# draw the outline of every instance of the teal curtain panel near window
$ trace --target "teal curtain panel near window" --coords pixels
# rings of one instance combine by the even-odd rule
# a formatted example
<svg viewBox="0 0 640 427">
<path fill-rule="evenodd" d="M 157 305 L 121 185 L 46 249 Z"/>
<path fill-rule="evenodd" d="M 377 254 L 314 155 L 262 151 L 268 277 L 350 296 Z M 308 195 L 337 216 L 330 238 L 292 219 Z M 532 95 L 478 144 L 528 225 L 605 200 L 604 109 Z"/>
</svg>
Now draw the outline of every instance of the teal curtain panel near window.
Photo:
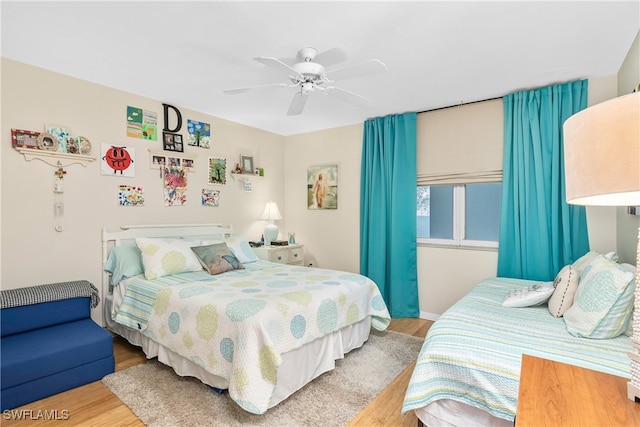
<svg viewBox="0 0 640 427">
<path fill-rule="evenodd" d="M 498 276 L 550 281 L 564 265 L 571 263 L 589 250 L 585 207 L 566 204 L 563 147 L 563 122 L 571 116 L 587 107 L 588 80 L 574 82 L 510 94 L 504 97 L 504 165 L 498 264 Z"/>
<path fill-rule="evenodd" d="M 419 317 L 417 274 L 416 218 L 416 112 L 367 120 L 364 124 L 361 176 L 360 217 L 360 272 L 376 282 L 388 307 L 392 317 Z"/>
</svg>

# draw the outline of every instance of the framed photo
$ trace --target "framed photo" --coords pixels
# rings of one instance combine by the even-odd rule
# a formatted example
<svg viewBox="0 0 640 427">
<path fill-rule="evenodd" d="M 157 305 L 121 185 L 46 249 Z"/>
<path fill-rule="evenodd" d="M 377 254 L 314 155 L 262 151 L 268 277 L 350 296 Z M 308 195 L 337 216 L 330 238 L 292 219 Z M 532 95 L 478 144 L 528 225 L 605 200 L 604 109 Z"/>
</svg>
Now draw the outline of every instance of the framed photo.
<svg viewBox="0 0 640 427">
<path fill-rule="evenodd" d="M 308 167 L 307 190 L 308 195 L 307 200 L 308 209 L 337 209 L 338 191 L 338 169 L 337 165 L 320 165 Z"/>
<path fill-rule="evenodd" d="M 11 128 L 11 139 L 13 147 L 19 147 L 37 149 L 38 147 L 37 139 L 40 133 L 38 132 L 26 130 L 17 129 Z"/>
<path fill-rule="evenodd" d="M 253 158 L 254 157 L 241 155 L 240 158 L 240 163 L 243 175 L 244 174 L 254 174 L 253 159 Z"/>
<path fill-rule="evenodd" d="M 167 132 L 163 132 L 163 149 L 167 151 L 182 152 L 184 151 L 184 147 L 183 142 L 182 135 Z"/>
<path fill-rule="evenodd" d="M 189 172 L 195 171 L 195 160 L 196 156 L 177 153 L 172 153 L 170 154 L 164 151 L 153 150 L 149 150 L 149 156 L 150 154 L 149 162 L 150 168 L 163 170 L 165 166 L 182 167 L 187 168 Z"/>
<path fill-rule="evenodd" d="M 58 139 L 54 135 L 44 132 L 46 133 L 40 133 L 37 138 L 37 145 L 39 149 L 49 151 L 58 151 Z"/>
</svg>

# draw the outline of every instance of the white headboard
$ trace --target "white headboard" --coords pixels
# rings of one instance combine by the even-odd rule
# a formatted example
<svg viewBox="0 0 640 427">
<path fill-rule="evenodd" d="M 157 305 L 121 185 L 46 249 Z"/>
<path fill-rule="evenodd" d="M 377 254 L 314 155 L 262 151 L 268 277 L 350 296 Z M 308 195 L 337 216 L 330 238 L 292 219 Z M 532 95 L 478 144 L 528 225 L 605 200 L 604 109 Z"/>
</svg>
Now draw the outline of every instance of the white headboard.
<svg viewBox="0 0 640 427">
<path fill-rule="evenodd" d="M 232 227 L 219 224 L 156 224 L 152 225 L 122 225 L 119 230 L 110 231 L 105 228 L 102 229 L 102 294 L 104 299 L 110 292 L 110 275 L 104 269 L 110 249 L 115 246 L 136 246 L 135 238 L 140 237 L 149 237 L 209 239 L 219 239 L 232 236 Z"/>
</svg>

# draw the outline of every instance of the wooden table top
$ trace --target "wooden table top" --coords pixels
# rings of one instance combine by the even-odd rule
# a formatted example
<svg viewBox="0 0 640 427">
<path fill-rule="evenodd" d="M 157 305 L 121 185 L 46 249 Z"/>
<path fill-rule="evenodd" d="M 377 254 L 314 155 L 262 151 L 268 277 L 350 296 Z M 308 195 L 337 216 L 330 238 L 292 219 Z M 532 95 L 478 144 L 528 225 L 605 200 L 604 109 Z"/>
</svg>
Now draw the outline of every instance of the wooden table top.
<svg viewBox="0 0 640 427">
<path fill-rule="evenodd" d="M 516 422 L 516 427 L 569 426 L 583 427 L 588 426 L 625 426 L 640 427 L 640 403 L 632 402 L 627 396 L 627 384 L 629 379 L 524 354 L 522 361 Z"/>
</svg>

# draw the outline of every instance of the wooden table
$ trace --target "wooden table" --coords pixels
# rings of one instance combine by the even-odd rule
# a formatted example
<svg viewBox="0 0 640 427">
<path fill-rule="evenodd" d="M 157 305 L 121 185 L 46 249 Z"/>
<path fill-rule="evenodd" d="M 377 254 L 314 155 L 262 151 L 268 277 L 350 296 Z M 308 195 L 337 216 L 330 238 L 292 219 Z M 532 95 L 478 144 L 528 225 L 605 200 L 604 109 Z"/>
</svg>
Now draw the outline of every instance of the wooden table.
<svg viewBox="0 0 640 427">
<path fill-rule="evenodd" d="M 515 423 L 516 427 L 567 426 L 583 427 L 588 426 L 629 426 L 636 427 L 640 426 L 640 403 L 634 402 L 627 398 L 627 387 L 628 379 L 571 365 L 527 355 L 523 355 L 516 418 Z"/>
</svg>

